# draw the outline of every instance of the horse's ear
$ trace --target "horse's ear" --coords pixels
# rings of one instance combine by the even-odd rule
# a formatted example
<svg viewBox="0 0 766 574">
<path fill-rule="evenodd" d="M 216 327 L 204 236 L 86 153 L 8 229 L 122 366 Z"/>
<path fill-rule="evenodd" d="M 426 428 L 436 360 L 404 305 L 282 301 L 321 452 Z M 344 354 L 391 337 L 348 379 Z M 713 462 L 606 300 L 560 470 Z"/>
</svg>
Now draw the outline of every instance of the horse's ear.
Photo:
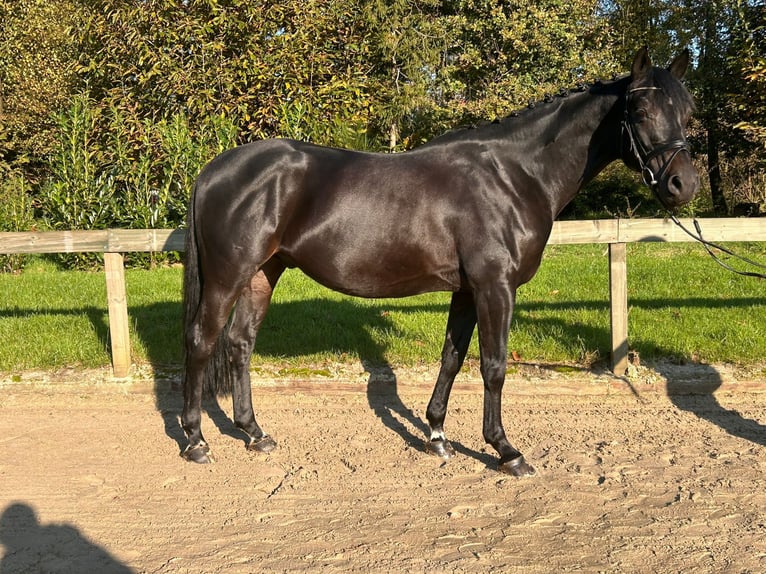
<svg viewBox="0 0 766 574">
<path fill-rule="evenodd" d="M 637 53 L 634 59 L 631 71 L 631 78 L 634 82 L 643 78 L 647 75 L 651 68 L 652 64 L 647 47 L 643 46 Z"/>
<path fill-rule="evenodd" d="M 676 79 L 680 80 L 684 77 L 690 62 L 690 53 L 688 48 L 680 53 L 673 61 L 668 68 L 668 70 Z"/>
</svg>

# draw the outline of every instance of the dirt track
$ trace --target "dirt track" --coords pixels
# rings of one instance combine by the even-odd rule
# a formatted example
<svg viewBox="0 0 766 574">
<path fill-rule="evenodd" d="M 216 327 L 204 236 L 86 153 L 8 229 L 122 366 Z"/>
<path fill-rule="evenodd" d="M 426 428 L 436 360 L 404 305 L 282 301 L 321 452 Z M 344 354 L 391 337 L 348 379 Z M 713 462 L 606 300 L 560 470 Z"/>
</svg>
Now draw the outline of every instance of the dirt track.
<svg viewBox="0 0 766 574">
<path fill-rule="evenodd" d="M 535 478 L 519 480 L 499 474 L 481 438 L 481 384 L 464 378 L 454 391 L 445 428 L 459 455 L 446 464 L 423 453 L 424 413 L 430 390 L 423 373 L 376 376 L 342 383 L 326 381 L 258 386 L 253 393 L 259 420 L 280 446 L 271 456 L 252 455 L 231 422 L 229 400 L 209 404 L 202 426 L 218 461 L 205 467 L 186 463 L 177 455 L 184 440 L 176 419 L 182 403 L 167 381 L 112 382 L 102 376 L 72 372 L 51 382 L 49 375 L 26 375 L 22 381 L 4 381 L 0 395 L 0 542 L 3 554 L 0 572 L 395 572 L 580 571 L 597 572 L 766 572 L 766 383 L 761 372 L 743 383 L 707 367 L 701 372 L 676 372 L 628 384 L 605 377 L 511 376 L 505 393 L 504 414 L 508 434 L 539 472 Z"/>
</svg>

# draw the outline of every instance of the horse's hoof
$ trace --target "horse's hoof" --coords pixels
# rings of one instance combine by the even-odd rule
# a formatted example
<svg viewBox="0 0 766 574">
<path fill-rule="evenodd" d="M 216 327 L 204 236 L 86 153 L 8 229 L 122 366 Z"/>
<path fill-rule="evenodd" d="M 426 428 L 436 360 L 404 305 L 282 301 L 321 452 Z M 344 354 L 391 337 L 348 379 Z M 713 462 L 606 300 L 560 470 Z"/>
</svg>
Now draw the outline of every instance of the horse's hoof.
<svg viewBox="0 0 766 574">
<path fill-rule="evenodd" d="M 208 445 L 201 443 L 193 447 L 190 445 L 180 454 L 185 460 L 197 463 L 198 464 L 210 464 L 213 460 Z"/>
<path fill-rule="evenodd" d="M 537 473 L 535 469 L 525 461 L 523 455 L 519 455 L 519 456 L 508 461 L 499 463 L 498 471 L 517 477 L 524 477 L 533 476 Z"/>
<path fill-rule="evenodd" d="M 246 446 L 247 450 L 254 451 L 261 453 L 269 453 L 276 449 L 277 443 L 272 437 L 266 435 L 258 439 L 252 439 L 250 443 Z"/>
<path fill-rule="evenodd" d="M 452 458 L 456 453 L 449 441 L 440 439 L 436 440 L 425 440 L 425 449 L 428 454 L 434 455 L 446 460 Z"/>
</svg>

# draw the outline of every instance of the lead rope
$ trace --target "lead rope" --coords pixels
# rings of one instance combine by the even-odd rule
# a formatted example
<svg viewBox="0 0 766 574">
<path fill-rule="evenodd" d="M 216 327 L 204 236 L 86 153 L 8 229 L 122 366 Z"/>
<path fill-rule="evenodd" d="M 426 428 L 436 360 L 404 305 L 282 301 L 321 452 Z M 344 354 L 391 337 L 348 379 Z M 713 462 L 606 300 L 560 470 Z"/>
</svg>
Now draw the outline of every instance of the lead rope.
<svg viewBox="0 0 766 574">
<path fill-rule="evenodd" d="M 738 275 L 762 279 L 766 279 L 766 274 L 753 271 L 744 271 L 735 268 L 720 259 L 711 249 L 716 249 L 749 265 L 762 269 L 766 269 L 766 265 L 760 263 L 735 253 L 728 249 L 718 244 L 709 241 L 703 238 L 701 227 L 697 219 L 693 217 L 693 224 L 696 231 L 696 235 L 686 228 L 674 214 L 667 210 L 668 215 L 673 222 L 688 235 L 703 245 L 703 246 L 712 259 L 722 267 Z"/>
</svg>

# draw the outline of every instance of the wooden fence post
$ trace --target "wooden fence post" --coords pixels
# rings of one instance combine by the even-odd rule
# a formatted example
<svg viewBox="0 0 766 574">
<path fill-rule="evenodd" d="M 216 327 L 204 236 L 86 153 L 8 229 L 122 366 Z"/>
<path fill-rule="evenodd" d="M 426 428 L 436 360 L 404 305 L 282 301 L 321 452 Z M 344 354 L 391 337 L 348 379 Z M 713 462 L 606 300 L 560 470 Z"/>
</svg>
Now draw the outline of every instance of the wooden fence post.
<svg viewBox="0 0 766 574">
<path fill-rule="evenodd" d="M 129 328 L 123 256 L 121 253 L 104 253 L 110 337 L 112 355 L 113 373 L 116 378 L 123 378 L 128 376 L 131 365 L 131 359 L 129 335 Z"/>
<path fill-rule="evenodd" d="M 624 375 L 627 370 L 628 362 L 628 321 L 626 243 L 609 243 L 609 250 L 610 315 L 611 323 L 611 368 L 613 373 L 618 376 Z"/>
</svg>

